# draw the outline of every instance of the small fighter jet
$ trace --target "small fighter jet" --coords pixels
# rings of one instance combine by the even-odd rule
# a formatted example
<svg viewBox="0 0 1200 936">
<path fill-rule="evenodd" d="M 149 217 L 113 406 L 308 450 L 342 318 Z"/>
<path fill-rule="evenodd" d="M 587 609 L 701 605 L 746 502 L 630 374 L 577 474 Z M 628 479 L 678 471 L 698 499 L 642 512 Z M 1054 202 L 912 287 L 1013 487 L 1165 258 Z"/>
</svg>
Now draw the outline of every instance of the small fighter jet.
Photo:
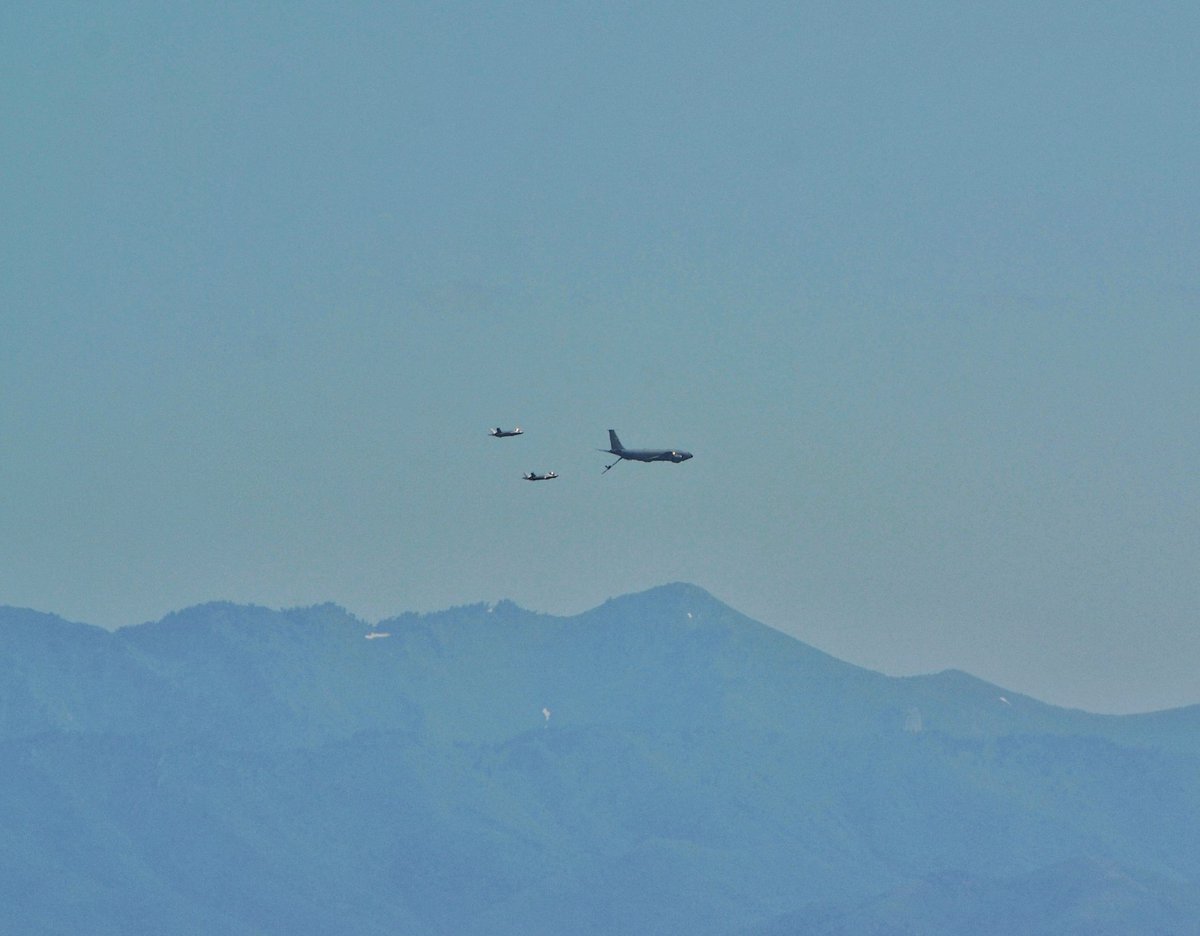
<svg viewBox="0 0 1200 936">
<path fill-rule="evenodd" d="M 558 477 L 557 472 L 550 471 L 543 474 L 538 474 L 533 472 L 529 472 L 523 475 L 524 480 L 531 481 L 541 481 L 554 479 Z"/>
<path fill-rule="evenodd" d="M 643 462 L 664 461 L 678 463 L 693 458 L 692 453 L 674 449 L 639 450 L 635 449 L 628 449 L 623 446 L 614 430 L 609 429 L 610 450 L 597 450 L 618 456 L 616 461 L 606 466 L 601 473 L 605 473 L 622 460 L 634 460 Z"/>
<path fill-rule="evenodd" d="M 489 434 L 493 437 L 500 438 L 515 436 L 523 434 L 523 431 L 520 427 L 516 427 L 510 430 L 505 430 L 498 426 L 489 430 Z"/>
</svg>

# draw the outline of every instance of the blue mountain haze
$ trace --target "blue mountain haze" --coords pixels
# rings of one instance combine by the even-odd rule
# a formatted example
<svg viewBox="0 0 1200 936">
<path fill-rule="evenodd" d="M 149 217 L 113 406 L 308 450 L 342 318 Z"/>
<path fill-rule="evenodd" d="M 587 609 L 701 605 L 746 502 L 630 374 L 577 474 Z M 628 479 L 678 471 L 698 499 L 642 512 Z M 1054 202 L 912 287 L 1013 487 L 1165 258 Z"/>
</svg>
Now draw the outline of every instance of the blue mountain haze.
<svg viewBox="0 0 1200 936">
<path fill-rule="evenodd" d="M 710 934 L 1197 932 L 1200 847 L 1200 706 L 1141 716 L 1103 716 L 1049 706 L 958 672 L 894 679 L 840 661 L 739 614 L 694 585 L 674 584 L 615 599 L 575 617 L 544 616 L 505 602 L 395 617 L 372 626 L 331 604 L 285 611 L 215 602 L 112 632 L 13 607 L 0 610 L 0 825 L 7 844 L 0 857 L 0 900 L 12 932 L 315 934 L 699 933 Z"/>
</svg>

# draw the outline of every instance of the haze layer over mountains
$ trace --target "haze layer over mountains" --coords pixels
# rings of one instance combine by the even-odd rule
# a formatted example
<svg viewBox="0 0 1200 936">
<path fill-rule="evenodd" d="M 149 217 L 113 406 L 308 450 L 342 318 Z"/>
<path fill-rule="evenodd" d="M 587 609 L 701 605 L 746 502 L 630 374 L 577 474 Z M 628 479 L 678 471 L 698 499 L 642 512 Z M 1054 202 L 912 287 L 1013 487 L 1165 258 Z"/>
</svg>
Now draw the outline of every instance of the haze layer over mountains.
<svg viewBox="0 0 1200 936">
<path fill-rule="evenodd" d="M 621 598 L 569 619 L 540 615 L 504 602 L 394 618 L 373 627 L 332 605 L 285 611 L 212 603 L 114 633 L 22 609 L 0 608 L 0 904 L 7 931 L 34 933 L 426 934 L 655 933 L 735 934 L 1200 932 L 1200 706 L 1140 716 L 1102 716 L 1051 707 L 956 672 L 896 679 L 851 666 L 744 617 L 695 586 L 676 584 Z"/>
</svg>

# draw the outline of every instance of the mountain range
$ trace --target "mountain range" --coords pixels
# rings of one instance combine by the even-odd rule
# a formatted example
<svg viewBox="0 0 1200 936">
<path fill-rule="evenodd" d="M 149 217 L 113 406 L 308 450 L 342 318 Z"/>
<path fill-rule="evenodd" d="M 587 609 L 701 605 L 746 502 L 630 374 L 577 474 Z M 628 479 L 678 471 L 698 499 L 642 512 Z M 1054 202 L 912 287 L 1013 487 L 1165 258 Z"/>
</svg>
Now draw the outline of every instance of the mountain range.
<svg viewBox="0 0 1200 936">
<path fill-rule="evenodd" d="M 674 584 L 614 599 L 575 617 L 548 617 L 502 601 L 366 623 L 333 604 L 285 611 L 215 602 L 113 632 L 25 609 L 0 608 L 0 931 L 16 933 L 425 934 L 929 934 L 1200 934 L 1200 706 L 1136 716 L 1106 716 L 1053 707 L 955 671 L 898 679 L 853 666 L 744 616 L 692 585 Z"/>
</svg>

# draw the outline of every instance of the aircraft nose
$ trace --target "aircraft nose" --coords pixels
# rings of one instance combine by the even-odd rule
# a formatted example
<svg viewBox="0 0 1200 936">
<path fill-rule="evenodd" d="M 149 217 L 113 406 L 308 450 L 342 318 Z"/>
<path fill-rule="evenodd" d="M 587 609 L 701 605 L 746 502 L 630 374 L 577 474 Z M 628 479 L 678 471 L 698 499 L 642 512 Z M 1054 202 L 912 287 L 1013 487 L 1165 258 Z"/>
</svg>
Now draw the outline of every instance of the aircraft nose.
<svg viewBox="0 0 1200 936">
<path fill-rule="evenodd" d="M 688 452 L 680 452 L 682 460 L 687 460 L 693 457 L 692 453 Z"/>
</svg>

